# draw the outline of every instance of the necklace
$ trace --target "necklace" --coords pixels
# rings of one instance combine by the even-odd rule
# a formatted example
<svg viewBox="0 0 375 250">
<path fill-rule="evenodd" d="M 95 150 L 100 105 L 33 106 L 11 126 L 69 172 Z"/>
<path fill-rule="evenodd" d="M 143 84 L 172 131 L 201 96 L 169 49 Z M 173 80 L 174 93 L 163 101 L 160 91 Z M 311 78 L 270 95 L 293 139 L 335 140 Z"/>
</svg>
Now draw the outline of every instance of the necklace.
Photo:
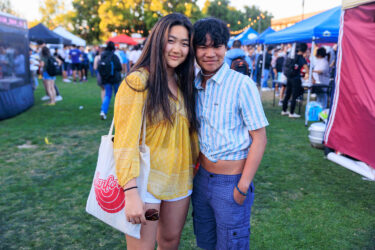
<svg viewBox="0 0 375 250">
<path fill-rule="evenodd" d="M 210 77 L 214 75 L 215 73 L 216 72 L 209 74 L 204 74 L 201 70 L 201 75 L 205 77 Z"/>
</svg>

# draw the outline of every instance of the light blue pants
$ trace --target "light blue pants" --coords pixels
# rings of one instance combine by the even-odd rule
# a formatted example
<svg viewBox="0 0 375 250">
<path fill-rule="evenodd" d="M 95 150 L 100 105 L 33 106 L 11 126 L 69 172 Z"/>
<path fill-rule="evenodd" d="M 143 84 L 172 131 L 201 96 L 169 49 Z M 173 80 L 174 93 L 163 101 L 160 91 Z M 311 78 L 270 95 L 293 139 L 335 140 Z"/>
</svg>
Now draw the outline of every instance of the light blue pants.
<svg viewBox="0 0 375 250">
<path fill-rule="evenodd" d="M 114 96 L 116 95 L 118 88 L 120 84 L 121 83 L 116 83 L 118 84 L 104 84 L 105 94 L 101 108 L 101 111 L 107 114 L 110 102 L 111 101 L 112 91 L 114 91 Z"/>
<path fill-rule="evenodd" d="M 268 69 L 264 69 L 264 77 L 262 81 L 262 88 L 264 88 L 268 87 L 268 83 L 267 83 L 269 76 L 270 70 Z"/>
</svg>

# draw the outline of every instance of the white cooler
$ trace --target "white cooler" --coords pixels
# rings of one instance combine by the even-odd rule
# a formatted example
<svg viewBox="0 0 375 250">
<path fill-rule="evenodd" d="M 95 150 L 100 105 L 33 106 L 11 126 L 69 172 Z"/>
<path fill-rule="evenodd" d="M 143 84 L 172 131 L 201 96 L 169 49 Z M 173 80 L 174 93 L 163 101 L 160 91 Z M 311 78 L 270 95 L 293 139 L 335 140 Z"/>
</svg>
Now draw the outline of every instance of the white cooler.
<svg viewBox="0 0 375 250">
<path fill-rule="evenodd" d="M 322 122 L 318 122 L 316 123 L 312 123 L 309 128 L 308 131 L 309 131 L 309 135 L 308 137 L 312 146 L 318 148 L 324 148 L 323 142 L 324 134 L 326 128 L 326 124 Z"/>
</svg>

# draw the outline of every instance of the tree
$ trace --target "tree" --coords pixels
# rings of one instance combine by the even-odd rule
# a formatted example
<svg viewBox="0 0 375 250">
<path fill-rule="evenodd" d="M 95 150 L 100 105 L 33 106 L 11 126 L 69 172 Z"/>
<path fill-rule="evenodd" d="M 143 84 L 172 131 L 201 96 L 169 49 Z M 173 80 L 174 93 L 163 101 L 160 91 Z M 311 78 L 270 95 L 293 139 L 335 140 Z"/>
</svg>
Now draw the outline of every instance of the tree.
<svg viewBox="0 0 375 250">
<path fill-rule="evenodd" d="M 98 11 L 101 4 L 101 0 L 73 0 L 72 4 L 76 14 L 71 17 L 72 23 L 72 32 L 80 36 L 87 41 L 88 44 L 98 44 L 100 41 L 100 37 L 101 31 L 99 25 L 101 21 Z"/>
<path fill-rule="evenodd" d="M 261 32 L 270 26 L 272 16 L 267 11 L 263 12 L 257 7 L 253 6 L 252 7 L 246 6 L 244 8 L 244 12 L 238 10 L 233 7 L 229 6 L 229 0 L 215 0 L 211 2 L 206 1 L 204 9 L 207 9 L 207 16 L 212 16 L 221 19 L 229 24 L 231 30 L 234 31 L 240 30 L 249 25 L 254 29 L 260 32 Z M 258 30 L 258 25 L 260 18 L 260 29 Z M 260 17 L 264 16 L 264 18 Z"/>
<path fill-rule="evenodd" d="M 246 6 L 244 7 L 245 11 L 245 16 L 249 18 L 251 18 L 252 21 L 257 20 L 257 22 L 252 26 L 254 30 L 258 31 L 258 33 L 260 33 L 267 29 L 267 28 L 271 26 L 271 20 L 273 17 L 273 15 L 272 14 L 267 12 L 267 11 L 262 12 L 258 7 L 254 6 L 248 7 L 250 6 Z M 259 20 L 258 18 L 259 16 Z"/>
<path fill-rule="evenodd" d="M 102 33 L 101 38 L 106 39 L 110 36 L 112 32 L 129 34 L 134 33 L 140 33 L 144 36 L 147 36 L 149 32 L 159 18 L 170 13 L 175 12 L 183 13 L 190 18 L 193 22 L 203 16 L 199 8 L 196 3 L 196 0 L 120 0 L 108 0 L 100 5 L 98 12 L 101 20 L 99 26 Z"/>
<path fill-rule="evenodd" d="M 18 16 L 18 15 L 13 9 L 11 4 L 9 0 L 0 0 L 0 11 L 6 13 L 13 15 Z"/>
<path fill-rule="evenodd" d="M 40 21 L 41 22 L 47 26 L 48 28 L 53 29 L 60 25 L 61 23 L 59 21 L 64 20 L 66 20 L 66 12 L 65 4 L 63 0 L 44 0 L 40 7 L 39 8 L 39 13 L 40 11 L 42 17 Z M 55 19 L 57 18 L 58 21 Z"/>
</svg>

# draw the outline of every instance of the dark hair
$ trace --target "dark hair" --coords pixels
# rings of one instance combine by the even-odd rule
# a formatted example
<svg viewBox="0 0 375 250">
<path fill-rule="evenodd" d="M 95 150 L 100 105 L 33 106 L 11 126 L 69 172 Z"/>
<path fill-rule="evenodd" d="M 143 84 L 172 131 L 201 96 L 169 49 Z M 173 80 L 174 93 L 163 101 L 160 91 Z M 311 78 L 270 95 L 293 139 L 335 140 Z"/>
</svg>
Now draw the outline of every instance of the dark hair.
<svg viewBox="0 0 375 250">
<path fill-rule="evenodd" d="M 240 48 L 242 44 L 240 40 L 235 40 L 233 43 L 232 47 L 235 48 Z"/>
<path fill-rule="evenodd" d="M 326 50 L 324 47 L 322 47 L 318 49 L 316 53 L 316 56 L 322 57 L 323 58 L 327 55 Z"/>
<path fill-rule="evenodd" d="M 43 57 L 47 58 L 51 56 L 50 51 L 48 47 L 44 46 L 41 51 L 41 53 L 42 57 Z"/>
<path fill-rule="evenodd" d="M 164 50 L 166 46 L 168 37 L 170 30 L 173 26 L 179 25 L 183 26 L 187 29 L 189 37 L 189 52 L 184 62 L 175 68 L 175 72 L 178 78 L 178 84 L 183 96 L 188 118 L 192 129 L 196 129 L 195 116 L 195 107 L 193 82 L 194 78 L 194 51 L 192 47 L 193 31 L 193 27 L 190 21 L 185 15 L 178 13 L 173 13 L 163 17 L 156 23 L 152 29 L 139 59 L 132 68 L 131 72 L 137 71 L 141 68 L 145 68 L 149 71 L 149 75 L 145 89 L 141 90 L 134 88 L 127 83 L 129 87 L 136 91 L 143 91 L 148 89 L 146 112 L 147 116 L 150 121 L 154 121 L 160 113 L 168 120 L 172 123 L 173 111 L 170 104 L 170 97 L 173 96 L 168 87 L 167 70 L 167 63 L 164 57 Z"/>
<path fill-rule="evenodd" d="M 107 43 L 107 45 L 105 49 L 107 51 L 115 51 L 115 46 L 114 42 L 110 41 Z"/>
<path fill-rule="evenodd" d="M 221 20 L 216 18 L 210 17 L 198 20 L 194 25 L 194 29 L 195 31 L 193 43 L 194 47 L 198 45 L 205 45 L 206 43 L 206 35 L 208 34 L 210 37 L 212 41 L 214 46 L 225 45 L 227 48 L 227 44 L 230 36 L 229 30 L 226 24 Z"/>
<path fill-rule="evenodd" d="M 305 43 L 301 43 L 297 45 L 297 52 L 302 52 L 302 53 L 306 52 L 307 48 L 307 44 Z"/>
</svg>

